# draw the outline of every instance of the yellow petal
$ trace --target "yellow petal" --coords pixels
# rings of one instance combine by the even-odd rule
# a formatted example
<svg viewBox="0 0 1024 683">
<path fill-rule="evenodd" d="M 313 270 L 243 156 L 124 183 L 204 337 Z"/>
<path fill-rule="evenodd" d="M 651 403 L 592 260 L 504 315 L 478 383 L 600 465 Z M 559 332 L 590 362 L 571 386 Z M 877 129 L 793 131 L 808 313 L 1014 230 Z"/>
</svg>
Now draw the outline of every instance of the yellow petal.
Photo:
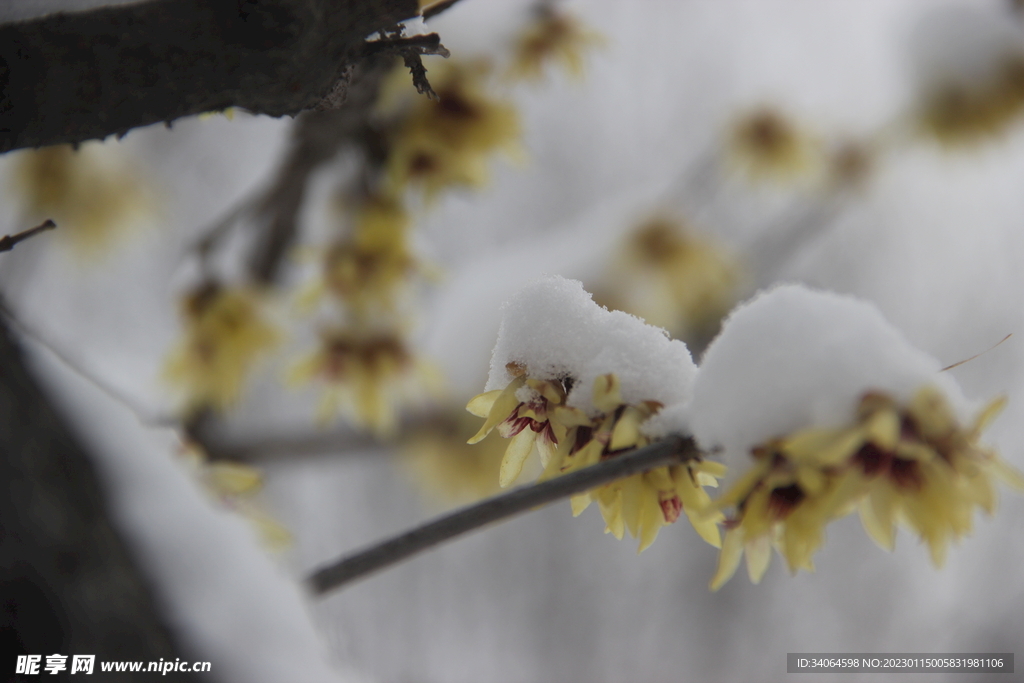
<svg viewBox="0 0 1024 683">
<path fill-rule="evenodd" d="M 820 465 L 839 465 L 860 448 L 865 437 L 860 429 L 806 429 L 783 441 L 780 448 L 793 460 L 799 462 L 814 463 Z"/>
<path fill-rule="evenodd" d="M 727 467 L 723 464 L 718 462 L 706 460 L 690 461 L 690 468 L 701 473 L 706 473 L 716 478 L 721 479 L 727 474 Z"/>
<path fill-rule="evenodd" d="M 477 417 L 487 417 L 491 410 L 495 402 L 504 390 L 493 390 L 476 395 L 472 398 L 466 406 L 466 410 Z"/>
<path fill-rule="evenodd" d="M 994 457 L 990 464 L 993 473 L 1011 487 L 1021 492 L 1024 492 L 1024 474 L 1009 464 L 997 457 Z"/>
<path fill-rule="evenodd" d="M 595 407 L 602 412 L 609 413 L 614 411 L 617 407 L 623 403 L 621 396 L 621 386 L 618 378 L 613 372 L 600 376 L 595 379 L 593 390 L 593 402 Z"/>
<path fill-rule="evenodd" d="M 741 529 L 733 529 L 726 532 L 720 553 L 716 571 L 709 584 L 710 590 L 717 591 L 733 576 L 738 568 L 743 556 L 744 544 L 744 535 Z"/>
<path fill-rule="evenodd" d="M 592 496 L 587 492 L 571 496 L 570 500 L 573 516 L 576 517 L 580 515 L 592 502 Z"/>
<path fill-rule="evenodd" d="M 633 406 L 627 406 L 615 425 L 610 444 L 610 450 L 617 450 L 637 446 L 641 439 L 640 426 L 644 418 L 641 412 Z"/>
<path fill-rule="evenodd" d="M 578 426 L 588 426 L 592 423 L 584 411 L 574 407 L 558 405 L 553 409 L 551 421 L 562 425 L 567 428 Z"/>
<path fill-rule="evenodd" d="M 208 470 L 208 476 L 211 484 L 219 493 L 234 494 L 240 494 L 252 491 L 260 487 L 262 483 L 262 476 L 259 470 L 252 467 L 238 463 L 222 462 L 210 463 Z"/>
<path fill-rule="evenodd" d="M 527 428 L 512 438 L 501 462 L 499 476 L 499 485 L 504 489 L 514 482 L 521 472 L 523 466 L 533 447 L 536 435 L 531 429 Z"/>
<path fill-rule="evenodd" d="M 703 519 L 698 516 L 687 511 L 687 517 L 695 531 L 707 542 L 715 548 L 722 548 L 722 543 L 718 523 L 722 518 L 721 514 L 717 519 Z"/>
<path fill-rule="evenodd" d="M 551 381 L 545 380 L 527 379 L 526 384 L 552 404 L 560 404 L 564 399 L 564 394 L 560 387 L 556 387 L 555 383 Z"/>
<path fill-rule="evenodd" d="M 859 508 L 861 520 L 865 530 L 878 546 L 888 551 L 893 551 L 895 543 L 895 532 L 894 517 L 895 509 L 892 491 L 880 490 L 873 491 L 869 497 L 863 501 Z"/>
<path fill-rule="evenodd" d="M 752 583 L 756 585 L 761 581 L 770 563 L 772 548 L 770 537 L 767 535 L 762 535 L 746 543 L 746 560 L 748 575 Z"/>
<path fill-rule="evenodd" d="M 656 539 L 660 529 L 664 524 L 664 516 L 655 491 L 648 490 L 641 501 L 641 509 L 639 522 L 640 540 L 638 550 L 638 554 L 650 546 Z"/>
<path fill-rule="evenodd" d="M 900 418 L 895 410 L 889 409 L 878 411 L 871 415 L 864 427 L 868 439 L 883 450 L 890 451 L 896 446 L 900 433 Z"/>
<path fill-rule="evenodd" d="M 1008 400 L 1006 396 L 1000 396 L 989 403 L 982 411 L 976 419 L 971 431 L 974 436 L 980 434 L 991 422 L 995 420 L 1005 407 Z"/>
<path fill-rule="evenodd" d="M 515 393 L 523 386 L 524 379 L 520 377 L 512 381 L 499 395 L 494 401 L 484 424 L 476 435 L 469 440 L 468 444 L 474 444 L 482 440 L 496 426 L 507 418 L 520 403 Z"/>
</svg>

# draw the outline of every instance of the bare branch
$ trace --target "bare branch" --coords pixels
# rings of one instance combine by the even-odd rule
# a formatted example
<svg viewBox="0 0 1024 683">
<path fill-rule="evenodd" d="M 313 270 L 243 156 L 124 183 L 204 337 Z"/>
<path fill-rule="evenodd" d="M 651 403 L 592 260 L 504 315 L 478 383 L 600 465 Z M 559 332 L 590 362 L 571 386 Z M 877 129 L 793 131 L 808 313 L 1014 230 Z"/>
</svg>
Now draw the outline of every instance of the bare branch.
<svg viewBox="0 0 1024 683">
<path fill-rule="evenodd" d="M 320 595 L 378 571 L 458 536 L 498 521 L 630 475 L 664 466 L 685 462 L 702 455 L 691 438 L 673 435 L 658 442 L 587 468 L 537 484 L 522 487 L 462 509 L 322 567 L 308 577 L 305 582 L 314 594 Z"/>
<path fill-rule="evenodd" d="M 442 0 L 423 9 L 422 15 L 423 19 L 427 20 L 444 12 L 449 9 L 460 0 Z"/>
<path fill-rule="evenodd" d="M 236 0 L 154 0 L 80 12 L 51 14 L 29 21 L 0 25 L 0 152 L 18 148 L 77 142 L 126 132 L 132 128 L 232 106 L 272 116 L 294 115 L 314 107 L 330 93 L 347 68 L 364 60 L 367 35 L 386 31 L 418 13 L 416 0 Z"/>
<path fill-rule="evenodd" d="M 14 246 L 23 241 L 28 239 L 41 232 L 58 227 L 52 219 L 48 219 L 41 224 L 33 228 L 21 232 L 14 235 L 6 235 L 0 239 L 0 252 L 4 252 L 12 250 Z"/>
</svg>

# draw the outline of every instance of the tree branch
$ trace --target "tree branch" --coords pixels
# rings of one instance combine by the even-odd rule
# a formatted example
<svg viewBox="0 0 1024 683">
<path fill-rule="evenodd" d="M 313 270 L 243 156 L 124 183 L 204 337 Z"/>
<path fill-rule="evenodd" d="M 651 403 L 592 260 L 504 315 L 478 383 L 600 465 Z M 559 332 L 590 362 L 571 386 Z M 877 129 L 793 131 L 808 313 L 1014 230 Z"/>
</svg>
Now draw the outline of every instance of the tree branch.
<svg viewBox="0 0 1024 683">
<path fill-rule="evenodd" d="M 293 115 L 321 103 L 347 71 L 366 55 L 365 38 L 419 14 L 414 0 L 155 0 L 83 12 L 51 14 L 31 21 L 0 25 L 0 152 L 25 147 L 80 142 L 179 117 L 236 106 L 254 113 L 276 116 Z"/>
<path fill-rule="evenodd" d="M 4 252 L 12 250 L 17 244 L 32 237 L 41 232 L 58 227 L 52 219 L 48 219 L 40 225 L 13 235 L 6 235 L 0 239 L 0 252 Z"/>
<path fill-rule="evenodd" d="M 488 524 L 631 475 L 663 466 L 685 462 L 702 455 L 691 438 L 673 435 L 650 445 L 581 470 L 537 484 L 522 487 L 462 509 L 320 568 L 305 580 L 313 594 L 320 595 L 397 563 L 422 551 Z"/>
<path fill-rule="evenodd" d="M 15 654 L 90 653 L 104 660 L 170 660 L 183 655 L 155 603 L 147 577 L 143 574 L 110 519 L 101 484 L 86 451 L 30 375 L 21 351 L 0 317 L 0 481 L 5 489 L 0 497 L 0 631 L 5 647 L 5 666 L 12 666 Z"/>
</svg>

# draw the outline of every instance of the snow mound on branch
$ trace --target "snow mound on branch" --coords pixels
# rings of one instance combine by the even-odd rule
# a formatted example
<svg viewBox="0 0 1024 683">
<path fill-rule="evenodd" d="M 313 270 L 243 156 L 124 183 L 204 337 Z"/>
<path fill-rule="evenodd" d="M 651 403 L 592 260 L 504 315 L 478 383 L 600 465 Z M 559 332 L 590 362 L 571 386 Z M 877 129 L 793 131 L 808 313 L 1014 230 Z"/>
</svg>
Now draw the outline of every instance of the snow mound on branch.
<svg viewBox="0 0 1024 683">
<path fill-rule="evenodd" d="M 941 372 L 939 361 L 912 346 L 901 333 L 888 322 L 874 304 L 855 298 L 795 285 L 783 285 L 762 293 L 733 311 L 706 353 L 694 384 L 693 398 L 688 411 L 694 436 L 703 449 L 717 448 L 733 474 L 747 466 L 751 447 L 809 426 L 836 427 L 851 424 L 860 398 L 868 391 L 883 391 L 901 402 L 909 401 L 920 387 L 931 385 L 940 389 L 963 420 L 968 406 L 953 378 Z"/>
<path fill-rule="evenodd" d="M 635 316 L 599 307 L 579 281 L 550 275 L 529 284 L 505 303 L 497 341 L 493 351 L 487 390 L 504 388 L 514 377 L 507 370 L 508 363 L 517 363 L 525 367 L 530 378 L 543 379 L 573 378 L 573 384 L 566 403 L 591 413 L 595 412 L 592 402 L 594 379 L 604 374 L 615 373 L 620 380 L 622 399 L 630 404 L 652 399 L 668 406 L 680 406 L 689 399 L 696 369 L 685 343 L 670 339 L 664 330 L 648 325 Z M 681 429 L 686 426 L 678 423 L 674 428 Z"/>
</svg>

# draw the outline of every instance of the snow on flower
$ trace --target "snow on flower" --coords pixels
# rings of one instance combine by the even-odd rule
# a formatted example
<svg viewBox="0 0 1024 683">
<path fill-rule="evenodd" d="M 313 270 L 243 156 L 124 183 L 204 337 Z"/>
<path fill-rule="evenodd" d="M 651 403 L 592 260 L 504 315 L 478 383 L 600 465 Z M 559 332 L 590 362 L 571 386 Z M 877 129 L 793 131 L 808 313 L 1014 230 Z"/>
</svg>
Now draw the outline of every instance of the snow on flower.
<svg viewBox="0 0 1024 683">
<path fill-rule="evenodd" d="M 730 315 L 720 336 L 711 344 L 694 385 L 694 396 L 688 412 L 695 437 L 703 449 L 719 452 L 730 471 L 725 492 L 713 509 L 733 508 L 712 588 L 717 589 L 731 577 L 745 553 L 751 581 L 758 582 L 769 565 L 773 545 L 792 569 L 813 570 L 812 556 L 823 542 L 825 524 L 858 508 L 867 531 L 883 547 L 892 548 L 896 524 L 908 527 L 929 545 L 934 563 L 941 563 L 947 543 L 969 533 L 974 507 L 991 512 L 994 506 L 994 477 L 1024 489 L 1024 479 L 977 441 L 983 428 L 1002 404 L 997 399 L 971 420 L 965 418 L 974 411 L 950 376 L 942 374 L 939 362 L 913 347 L 871 304 L 843 296 L 786 284 L 762 294 Z"/>
<path fill-rule="evenodd" d="M 540 453 L 546 478 L 585 467 L 651 442 L 642 428 L 645 421 L 665 406 L 681 406 L 687 401 L 696 369 L 683 342 L 670 340 L 665 332 L 627 314 L 608 311 L 596 305 L 579 282 L 551 276 L 528 286 L 506 303 L 486 392 L 475 397 L 466 408 L 486 421 L 471 443 L 482 440 L 493 430 L 511 440 L 502 462 L 499 481 L 505 487 L 517 477 L 535 446 Z M 652 543 L 660 527 L 673 522 L 685 511 L 703 538 L 718 546 L 718 532 L 713 518 L 695 516 L 711 503 L 702 487 L 714 484 L 721 471 L 714 464 L 697 461 L 678 466 L 664 467 L 616 482 L 573 498 L 573 511 L 578 514 L 596 499 L 610 532 L 621 539 L 625 528 L 640 539 L 640 550 Z M 686 426 L 679 421 L 662 427 L 682 432 Z"/>
</svg>

